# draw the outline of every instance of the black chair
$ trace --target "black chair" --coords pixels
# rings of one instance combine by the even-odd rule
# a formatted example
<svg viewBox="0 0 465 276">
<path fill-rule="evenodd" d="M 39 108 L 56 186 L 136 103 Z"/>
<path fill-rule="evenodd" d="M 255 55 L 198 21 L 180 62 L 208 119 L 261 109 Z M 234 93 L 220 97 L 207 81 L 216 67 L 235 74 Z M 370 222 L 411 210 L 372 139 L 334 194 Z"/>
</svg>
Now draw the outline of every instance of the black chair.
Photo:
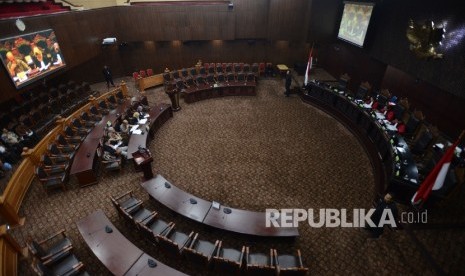
<svg viewBox="0 0 465 276">
<path fill-rule="evenodd" d="M 241 72 L 241 68 L 240 64 L 236 63 L 234 65 L 234 72 L 237 73 Z"/>
<path fill-rule="evenodd" d="M 200 70 L 199 74 L 200 72 L 200 75 L 205 76 L 206 75 L 206 71 L 205 67 L 202 66 L 202 68 L 201 66 L 199 72 Z"/>
<path fill-rule="evenodd" d="M 87 131 L 80 130 L 78 131 L 69 126 L 66 126 L 64 130 L 64 134 L 66 139 L 71 139 L 76 140 L 78 139 L 82 141 L 85 139 L 85 135 L 87 135 Z"/>
<path fill-rule="evenodd" d="M 65 172 L 67 172 L 69 168 L 69 161 L 67 160 L 62 161 L 64 162 L 54 162 L 54 160 L 47 155 L 45 154 L 41 156 L 41 165 L 40 167 L 48 174 L 55 174 Z"/>
<path fill-rule="evenodd" d="M 70 89 L 75 89 L 76 85 L 75 81 L 71 80 L 69 82 L 68 80 L 67 87 Z"/>
<path fill-rule="evenodd" d="M 206 80 L 205 79 L 202 75 L 200 75 L 196 77 L 196 82 L 197 86 L 204 85 L 202 84 L 207 84 Z"/>
<path fill-rule="evenodd" d="M 95 121 L 100 121 L 102 118 L 102 114 L 100 114 L 100 112 L 97 107 L 93 106 L 92 105 L 89 110 L 92 115 L 89 115 L 93 118 L 91 119 Z"/>
<path fill-rule="evenodd" d="M 216 77 L 217 82 L 225 82 L 225 77 L 223 73 L 218 73 Z"/>
<path fill-rule="evenodd" d="M 82 112 L 80 116 L 81 122 L 82 123 L 84 124 L 86 128 L 93 128 L 97 122 L 94 117 L 88 116 L 90 115 L 86 112 Z"/>
<path fill-rule="evenodd" d="M 190 244 L 183 249 L 182 253 L 185 258 L 190 261 L 190 263 L 194 264 L 201 267 L 208 268 L 210 264 L 211 259 L 213 256 L 218 246 L 219 242 L 218 239 L 214 244 L 208 241 L 200 240 L 198 238 L 198 233 L 196 233 Z"/>
<path fill-rule="evenodd" d="M 98 104 L 99 112 L 100 113 L 104 115 L 108 114 L 110 110 L 109 111 L 109 106 L 107 104 L 105 100 L 101 100 Z"/>
<path fill-rule="evenodd" d="M 236 81 L 235 76 L 233 73 L 228 73 L 227 76 L 227 81 L 230 82 L 234 82 Z"/>
<path fill-rule="evenodd" d="M 66 190 L 65 183 L 67 180 L 67 173 L 65 172 L 50 174 L 45 171 L 46 170 L 39 166 L 37 167 L 36 168 L 36 172 L 35 172 L 38 179 L 39 180 L 46 191 L 47 192 L 51 189 L 61 188 L 63 191 Z"/>
<path fill-rule="evenodd" d="M 246 247 L 246 265 L 247 273 L 254 275 L 272 275 L 275 273 L 276 269 L 274 258 L 274 250 L 270 249 L 269 255 L 260 253 L 255 253 L 249 254 L 249 247 Z"/>
<path fill-rule="evenodd" d="M 296 255 L 278 255 L 276 250 L 274 250 L 274 254 L 276 266 L 277 273 L 278 275 L 293 276 L 305 276 L 308 272 L 308 268 L 304 267 L 302 260 L 301 253 L 298 249 Z"/>
<path fill-rule="evenodd" d="M 246 79 L 247 82 L 255 82 L 256 78 L 256 75 L 253 73 L 248 73 Z"/>
<path fill-rule="evenodd" d="M 223 68 L 221 64 L 217 64 L 216 67 L 216 73 L 218 74 L 219 73 L 223 73 Z"/>
<path fill-rule="evenodd" d="M 426 129 L 414 143 L 411 150 L 413 154 L 421 156 L 422 155 L 423 155 L 432 143 L 433 139 L 433 135 L 430 131 Z"/>
<path fill-rule="evenodd" d="M 246 73 L 248 73 L 250 70 L 250 65 L 248 64 L 244 64 L 243 66 L 243 70 L 242 71 Z M 258 64 L 257 67 L 258 69 Z"/>
<path fill-rule="evenodd" d="M 81 139 L 71 137 L 69 138 L 65 138 L 63 135 L 59 134 L 58 134 L 56 138 L 56 142 L 58 143 L 58 147 L 64 147 L 73 149 L 73 151 L 75 150 L 79 147 L 81 143 Z"/>
<path fill-rule="evenodd" d="M 72 245 L 71 240 L 67 237 L 64 228 L 58 232 L 43 240 L 38 242 L 29 237 L 26 243 L 28 250 L 31 254 L 42 262 L 52 258 L 63 251 L 68 249 L 72 249 Z"/>
<path fill-rule="evenodd" d="M 54 143 L 53 143 L 48 146 L 48 151 L 51 156 L 56 157 L 62 158 L 66 158 L 69 160 L 73 159 L 75 153 L 73 149 L 63 147 L 59 147 Z"/>
<path fill-rule="evenodd" d="M 171 77 L 170 73 L 169 72 L 165 72 L 164 74 L 163 72 L 163 78 L 165 83 L 170 82 L 172 80 Z"/>
<path fill-rule="evenodd" d="M 241 72 L 241 74 L 240 72 L 237 76 L 237 81 L 244 82 L 246 80 L 245 75 L 245 74 Z"/>
<path fill-rule="evenodd" d="M 45 166 L 63 165 L 69 165 L 69 159 L 61 157 L 50 156 L 49 154 L 43 154 L 41 157 L 41 163 L 47 165 Z"/>
<path fill-rule="evenodd" d="M 176 70 L 175 70 L 171 72 L 171 74 L 174 80 L 176 80 L 180 78 L 179 72 Z"/>
<path fill-rule="evenodd" d="M 49 260 L 44 262 L 36 261 L 34 262 L 33 267 L 35 271 L 39 275 L 54 275 L 67 276 L 76 275 L 85 276 L 89 275 L 85 270 L 84 264 L 78 260 L 76 256 L 69 251 L 62 253 L 65 255 L 59 259 L 55 260 Z"/>
<path fill-rule="evenodd" d="M 215 79 L 213 74 L 208 74 L 206 78 L 206 82 L 210 83 L 208 84 L 213 84 L 215 83 Z"/>
<path fill-rule="evenodd" d="M 190 67 L 192 68 L 189 68 L 190 75 L 193 77 L 196 77 L 198 75 L 197 70 L 195 67 Z"/>
<path fill-rule="evenodd" d="M 188 235 L 182 232 L 174 230 L 175 224 L 171 224 L 173 225 L 162 235 L 158 236 L 158 241 L 159 245 L 164 251 L 173 256 L 180 256 L 181 252 L 186 245 L 190 242 L 195 232 L 192 232 Z"/>
<path fill-rule="evenodd" d="M 229 62 L 226 66 L 226 70 L 225 68 L 226 73 L 231 73 L 232 71 L 232 64 L 230 63 Z"/>
<path fill-rule="evenodd" d="M 138 208 L 138 206 L 142 205 L 142 201 L 138 199 L 133 196 L 133 191 L 131 190 L 122 195 L 118 196 L 119 197 L 113 198 L 111 195 L 110 198 L 117 211 L 121 210 L 119 209 L 121 208 L 125 210 L 130 211 L 134 208 Z"/>
<path fill-rule="evenodd" d="M 71 123 L 71 128 L 80 135 L 85 136 L 91 131 L 91 127 L 87 127 L 81 123 L 81 122 L 78 118 L 74 118 Z"/>
<path fill-rule="evenodd" d="M 420 125 L 420 122 L 422 122 L 418 119 L 412 114 L 406 124 L 406 129 L 405 136 L 408 138 L 412 138 L 416 133 Z"/>
<path fill-rule="evenodd" d="M 187 69 L 186 68 L 182 68 L 181 71 L 181 75 L 183 78 L 187 78 L 189 74 L 188 73 Z"/>
<path fill-rule="evenodd" d="M 158 214 L 155 212 L 145 219 L 145 220 L 137 222 L 136 225 L 148 239 L 155 243 L 156 242 L 158 242 L 158 237 L 165 234 L 168 229 L 173 225 L 173 221 L 168 223 L 167 222 L 157 217 Z"/>
<path fill-rule="evenodd" d="M 191 86 L 195 85 L 194 80 L 191 76 L 189 76 L 185 78 L 185 84 L 187 87 L 191 87 Z"/>
<path fill-rule="evenodd" d="M 217 274 L 221 274 L 236 275 L 241 271 L 243 264 L 244 257 L 246 248 L 247 247 L 243 246 L 241 251 L 236 250 L 231 248 L 222 248 L 222 241 L 220 241 L 217 250 L 212 259 L 213 269 Z"/>
</svg>

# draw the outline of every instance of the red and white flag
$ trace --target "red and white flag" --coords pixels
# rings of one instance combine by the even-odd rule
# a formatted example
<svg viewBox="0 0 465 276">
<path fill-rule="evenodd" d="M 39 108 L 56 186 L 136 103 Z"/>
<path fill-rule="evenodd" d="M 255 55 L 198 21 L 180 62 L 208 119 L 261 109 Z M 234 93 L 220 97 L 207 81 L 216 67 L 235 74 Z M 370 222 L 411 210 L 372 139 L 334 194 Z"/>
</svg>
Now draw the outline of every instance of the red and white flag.
<svg viewBox="0 0 465 276">
<path fill-rule="evenodd" d="M 312 68 L 313 54 L 313 44 L 312 47 L 310 51 L 309 57 L 306 70 L 304 82 L 304 85 L 307 85 L 308 81 L 308 77 L 309 73 Z"/>
<path fill-rule="evenodd" d="M 440 160 L 422 183 L 417 191 L 411 199 L 411 204 L 416 205 L 423 204 L 428 198 L 432 190 L 438 190 L 443 187 L 444 182 L 448 172 L 455 150 L 461 139 L 463 135 L 463 132 L 458 139 L 446 152 Z"/>
</svg>

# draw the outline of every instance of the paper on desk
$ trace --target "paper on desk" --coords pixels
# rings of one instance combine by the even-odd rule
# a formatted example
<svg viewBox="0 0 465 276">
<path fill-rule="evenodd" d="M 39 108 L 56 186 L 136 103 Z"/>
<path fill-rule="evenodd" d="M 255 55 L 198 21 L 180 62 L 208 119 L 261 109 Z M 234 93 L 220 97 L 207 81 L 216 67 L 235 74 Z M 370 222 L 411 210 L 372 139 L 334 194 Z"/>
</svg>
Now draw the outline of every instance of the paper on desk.
<svg viewBox="0 0 465 276">
<path fill-rule="evenodd" d="M 137 129 L 138 129 L 139 125 L 135 125 L 133 126 L 132 126 L 130 131 L 133 132 Z"/>
<path fill-rule="evenodd" d="M 149 114 L 145 114 L 144 117 L 145 118 L 149 118 L 151 116 Z"/>
<path fill-rule="evenodd" d="M 133 130 L 132 134 L 140 135 L 142 132 L 142 131 L 138 129 L 134 131 Z"/>
<path fill-rule="evenodd" d="M 416 183 L 417 183 L 416 179 L 410 179 L 411 182 Z"/>
<path fill-rule="evenodd" d="M 145 124 L 147 121 L 147 119 L 143 118 L 145 119 L 140 119 L 138 122 L 138 124 Z"/>
</svg>

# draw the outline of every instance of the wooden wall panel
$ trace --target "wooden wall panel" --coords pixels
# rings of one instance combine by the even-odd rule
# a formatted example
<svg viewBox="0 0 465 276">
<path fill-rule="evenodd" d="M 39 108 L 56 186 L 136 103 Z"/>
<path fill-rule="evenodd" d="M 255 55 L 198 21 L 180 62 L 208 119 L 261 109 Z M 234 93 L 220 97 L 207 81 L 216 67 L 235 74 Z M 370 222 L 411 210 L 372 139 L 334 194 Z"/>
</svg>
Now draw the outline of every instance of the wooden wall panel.
<svg viewBox="0 0 465 276">
<path fill-rule="evenodd" d="M 227 5 L 223 4 L 219 5 L 157 6 L 125 7 L 118 7 L 117 18 L 120 40 L 129 42 L 136 41 L 164 41 L 181 40 L 185 41 L 194 40 L 234 39 L 234 29 L 235 27 L 234 12 L 229 10 Z"/>
<path fill-rule="evenodd" d="M 306 41 L 309 26 L 311 6 L 313 1 L 309 0 L 294 0 L 290 1 L 274 0 L 270 0 L 270 4 L 268 16 L 268 39 L 275 40 L 287 40 Z"/>
<path fill-rule="evenodd" d="M 252 1 L 248 0 L 235 0 L 234 3 L 235 25 L 235 39 L 250 39 L 267 38 L 268 26 L 268 20 L 269 0 L 256 0 Z"/>
<path fill-rule="evenodd" d="M 332 0 L 318 1 L 314 0 L 316 1 L 312 1 L 311 13 L 307 39 L 310 43 L 314 42 L 319 44 L 334 40 L 337 35 L 340 19 L 342 15 L 343 6 L 343 2 L 340 0 Z"/>
<path fill-rule="evenodd" d="M 304 61 L 308 53 L 309 43 L 292 43 L 279 41 L 275 42 L 271 42 L 263 40 L 256 40 L 253 44 L 246 41 L 228 41 L 218 40 L 216 41 L 204 41 L 188 43 L 176 42 L 158 42 L 130 43 L 124 50 L 120 51 L 122 62 L 125 66 L 125 74 L 129 76 L 133 72 L 142 69 L 153 68 L 155 73 L 162 73 L 165 67 L 172 69 L 192 66 L 200 59 L 204 62 L 271 62 L 274 64 L 283 63 L 293 67 L 293 63 Z"/>
<path fill-rule="evenodd" d="M 367 81 L 372 85 L 374 89 L 379 89 L 386 69 L 386 65 L 372 58 L 366 54 L 364 50 L 343 42 L 336 42 L 338 43 L 329 44 L 325 47 L 321 47 L 322 51 L 319 59 L 320 65 L 332 75 L 337 78 L 346 72 L 351 78 L 348 88 L 355 92 L 362 81 Z"/>
</svg>

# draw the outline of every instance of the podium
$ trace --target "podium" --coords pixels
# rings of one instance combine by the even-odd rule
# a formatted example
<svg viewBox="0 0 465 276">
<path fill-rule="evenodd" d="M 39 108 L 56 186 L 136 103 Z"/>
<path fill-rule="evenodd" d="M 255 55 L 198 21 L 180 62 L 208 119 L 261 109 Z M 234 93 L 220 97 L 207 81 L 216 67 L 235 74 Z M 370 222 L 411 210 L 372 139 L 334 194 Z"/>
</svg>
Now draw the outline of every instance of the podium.
<svg viewBox="0 0 465 276">
<path fill-rule="evenodd" d="M 134 165 L 136 172 L 138 172 L 143 171 L 145 180 L 149 180 L 149 179 L 153 178 L 153 174 L 151 164 L 153 161 L 153 159 L 150 153 L 147 149 L 140 148 L 139 150 L 133 153 L 132 153 Z"/>
</svg>

